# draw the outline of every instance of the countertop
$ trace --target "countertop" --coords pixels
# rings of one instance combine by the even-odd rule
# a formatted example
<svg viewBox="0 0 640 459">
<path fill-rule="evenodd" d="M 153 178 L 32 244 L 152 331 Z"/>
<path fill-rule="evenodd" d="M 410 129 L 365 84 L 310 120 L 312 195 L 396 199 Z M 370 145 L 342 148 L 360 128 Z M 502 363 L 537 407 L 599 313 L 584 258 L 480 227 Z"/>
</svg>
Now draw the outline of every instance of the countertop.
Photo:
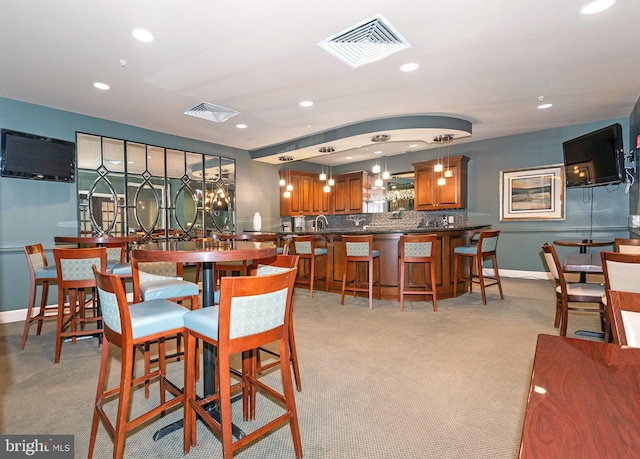
<svg viewBox="0 0 640 459">
<path fill-rule="evenodd" d="M 322 231 L 299 231 L 285 232 L 257 233 L 258 234 L 274 234 L 279 236 L 294 235 L 329 235 L 352 234 L 361 234 L 365 235 L 372 234 L 421 234 L 448 232 L 459 231 L 479 230 L 490 227 L 490 225 L 479 225 L 475 226 L 455 227 L 435 227 L 404 229 L 392 229 L 380 227 L 374 227 L 368 226 L 366 231 L 363 226 L 346 229 L 336 229 L 328 228 Z"/>
</svg>

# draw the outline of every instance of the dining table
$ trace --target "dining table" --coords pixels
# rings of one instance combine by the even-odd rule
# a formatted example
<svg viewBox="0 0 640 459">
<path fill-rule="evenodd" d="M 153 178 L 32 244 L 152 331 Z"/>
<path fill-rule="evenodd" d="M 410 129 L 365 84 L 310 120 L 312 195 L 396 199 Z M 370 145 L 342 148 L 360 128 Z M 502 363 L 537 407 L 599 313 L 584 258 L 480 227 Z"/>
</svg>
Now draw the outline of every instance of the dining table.
<svg viewBox="0 0 640 459">
<path fill-rule="evenodd" d="M 134 234 L 130 235 L 105 235 L 95 236 L 91 235 L 69 236 L 54 236 L 54 243 L 75 244 L 79 245 L 88 244 L 94 245 L 100 247 L 107 243 L 131 243 L 140 241 L 143 235 Z"/>
<path fill-rule="evenodd" d="M 637 414 L 640 410 L 640 349 L 613 344 L 544 334 L 539 334 L 537 341 L 523 426 L 519 455 L 520 459 L 557 458 L 626 458 L 637 457 L 640 450 L 640 419 Z"/>
<path fill-rule="evenodd" d="M 191 241 L 172 241 L 158 242 L 140 245 L 135 247 L 132 252 L 136 259 L 142 262 L 160 262 L 201 263 L 202 271 L 202 307 L 213 307 L 215 286 L 213 264 L 221 262 L 255 260 L 273 257 L 276 253 L 276 245 L 271 241 L 266 242 L 229 239 L 224 240 L 210 239 L 198 239 Z M 206 342 L 203 347 L 203 387 L 204 397 L 215 394 L 214 348 Z M 161 429 L 154 434 L 154 441 L 159 439 L 183 426 L 182 419 Z M 217 406 L 211 406 L 207 412 L 219 422 L 219 414 Z M 233 435 L 237 438 L 241 438 L 245 435 L 237 426 L 233 425 Z"/>
</svg>

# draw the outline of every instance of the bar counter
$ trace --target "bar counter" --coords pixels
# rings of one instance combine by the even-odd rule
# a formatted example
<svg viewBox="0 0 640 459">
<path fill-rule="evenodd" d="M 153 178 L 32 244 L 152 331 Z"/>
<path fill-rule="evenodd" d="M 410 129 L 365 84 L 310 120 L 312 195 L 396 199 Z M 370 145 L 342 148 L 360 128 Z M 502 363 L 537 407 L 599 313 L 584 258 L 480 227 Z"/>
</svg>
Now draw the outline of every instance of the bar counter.
<svg viewBox="0 0 640 459">
<path fill-rule="evenodd" d="M 373 249 L 380 250 L 381 266 L 380 280 L 381 284 L 381 294 L 384 299 L 394 300 L 398 298 L 398 281 L 399 239 L 402 234 L 430 234 L 434 233 L 438 236 L 435 251 L 436 289 L 438 298 L 450 298 L 454 296 L 453 285 L 453 251 L 456 247 L 469 244 L 471 238 L 475 232 L 490 226 L 470 226 L 459 228 L 421 228 L 409 230 L 396 230 L 376 227 L 364 229 L 361 227 L 348 230 L 333 230 L 329 227 L 326 231 L 314 232 L 286 232 L 276 233 L 280 238 L 293 235 L 314 235 L 319 236 L 317 246 L 328 248 L 329 278 L 329 291 L 339 293 L 341 290 L 345 251 L 341 235 L 346 234 L 374 235 Z M 410 278 L 416 283 L 424 283 L 424 267 L 416 264 L 412 270 Z M 315 273 L 324 273 L 323 260 L 319 259 L 316 262 Z M 359 278 L 366 279 L 365 265 L 359 266 Z M 465 292 L 463 283 L 458 285 L 458 295 Z M 464 269 L 469 270 L 466 262 L 459 267 L 461 276 Z M 321 281 L 317 281 L 315 289 L 320 290 L 324 287 Z M 301 264 L 298 269 L 306 274 L 306 267 Z M 422 298 L 417 296 L 416 300 Z"/>
</svg>

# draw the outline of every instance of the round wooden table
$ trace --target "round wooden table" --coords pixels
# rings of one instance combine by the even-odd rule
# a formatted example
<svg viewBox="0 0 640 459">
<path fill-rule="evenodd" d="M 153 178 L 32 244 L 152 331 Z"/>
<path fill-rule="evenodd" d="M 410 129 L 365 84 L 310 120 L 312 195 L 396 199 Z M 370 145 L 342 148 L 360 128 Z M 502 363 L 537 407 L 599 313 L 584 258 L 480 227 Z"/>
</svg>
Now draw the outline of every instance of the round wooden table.
<svg viewBox="0 0 640 459">
<path fill-rule="evenodd" d="M 588 239 L 584 239 L 580 241 L 562 241 L 564 240 L 553 241 L 554 245 L 574 247 L 579 247 L 581 253 L 587 253 L 587 247 L 601 247 L 615 244 L 613 240 L 606 240 L 600 241 Z"/>
<path fill-rule="evenodd" d="M 143 262 L 169 261 L 174 262 L 202 262 L 202 307 L 212 307 L 214 303 L 214 275 L 213 264 L 217 262 L 252 260 L 276 256 L 276 245 L 272 242 L 231 240 L 199 239 L 194 241 L 177 241 L 159 242 L 141 245 L 133 249 L 132 253 L 135 258 Z M 205 343 L 203 350 L 203 386 L 205 397 L 212 395 L 215 391 L 214 351 L 212 346 Z M 154 436 L 155 440 L 183 426 L 180 421 L 159 430 Z M 233 435 L 240 439 L 245 434 L 233 425 Z M 220 416 L 216 409 L 212 409 L 210 413 L 213 417 Z"/>
<path fill-rule="evenodd" d="M 55 236 L 53 240 L 57 243 L 79 244 L 94 244 L 98 246 L 101 246 L 106 243 L 124 243 L 137 242 L 143 237 L 139 235 L 122 235 L 112 236 L 108 235 L 96 236 L 90 236 Z"/>
</svg>

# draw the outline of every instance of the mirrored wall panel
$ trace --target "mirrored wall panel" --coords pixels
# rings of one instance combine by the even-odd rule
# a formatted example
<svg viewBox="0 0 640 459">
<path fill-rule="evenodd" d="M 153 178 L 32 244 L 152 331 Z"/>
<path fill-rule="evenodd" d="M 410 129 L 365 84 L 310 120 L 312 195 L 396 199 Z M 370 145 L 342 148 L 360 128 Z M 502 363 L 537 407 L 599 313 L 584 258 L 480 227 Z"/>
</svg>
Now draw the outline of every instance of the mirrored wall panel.
<svg viewBox="0 0 640 459">
<path fill-rule="evenodd" d="M 120 235 L 138 233 L 144 240 L 187 239 L 202 237 L 210 232 L 235 232 L 235 160 L 227 158 L 164 148 L 123 140 L 82 133 L 77 133 L 78 167 L 79 218 L 81 234 L 104 235 Z"/>
</svg>

